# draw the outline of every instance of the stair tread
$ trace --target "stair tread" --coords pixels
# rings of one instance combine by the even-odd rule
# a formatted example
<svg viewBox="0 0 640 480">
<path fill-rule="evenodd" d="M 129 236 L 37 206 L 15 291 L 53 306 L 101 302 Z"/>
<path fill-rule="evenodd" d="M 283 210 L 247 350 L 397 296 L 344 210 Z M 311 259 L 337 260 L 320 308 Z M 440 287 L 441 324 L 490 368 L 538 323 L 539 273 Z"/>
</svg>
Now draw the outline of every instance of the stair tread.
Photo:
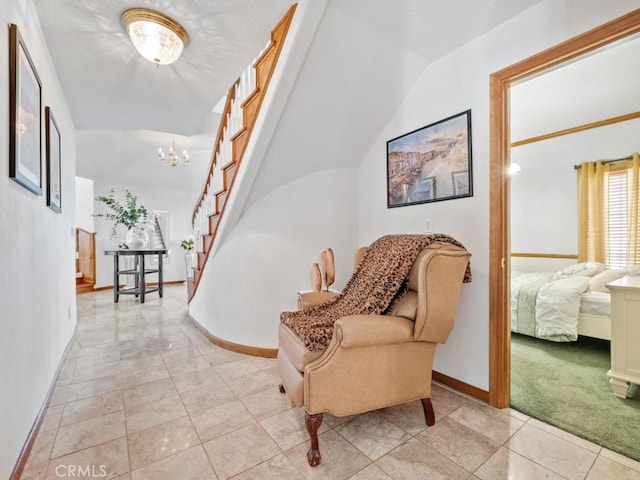
<svg viewBox="0 0 640 480">
<path fill-rule="evenodd" d="M 226 170 L 237 165 L 237 162 L 232 158 L 228 162 L 221 166 L 222 171 L 223 170 Z"/>
<path fill-rule="evenodd" d="M 271 32 L 271 40 L 254 62 L 255 83 L 253 89 L 241 103 L 242 115 L 242 125 L 232 134 L 230 139 L 232 143 L 229 157 L 225 156 L 226 163 L 220 166 L 222 170 L 222 189 L 213 192 L 210 177 L 194 210 L 193 217 L 193 223 L 204 207 L 205 195 L 214 195 L 215 212 L 196 219 L 200 222 L 208 218 L 208 225 L 200 225 L 199 229 L 206 229 L 210 233 L 202 235 L 202 251 L 198 251 L 197 264 L 193 271 L 193 278 L 188 281 L 189 302 L 194 295 L 218 230 L 219 218 L 224 210 L 241 161 L 245 152 L 247 141 L 261 106 L 264 93 L 268 87 L 290 25 L 296 5 L 294 4 Z M 219 127 L 214 150 L 213 166 L 218 159 L 219 147 L 227 134 L 225 127 L 231 107 L 232 86 L 224 109 L 229 113 L 224 115 Z"/>
</svg>

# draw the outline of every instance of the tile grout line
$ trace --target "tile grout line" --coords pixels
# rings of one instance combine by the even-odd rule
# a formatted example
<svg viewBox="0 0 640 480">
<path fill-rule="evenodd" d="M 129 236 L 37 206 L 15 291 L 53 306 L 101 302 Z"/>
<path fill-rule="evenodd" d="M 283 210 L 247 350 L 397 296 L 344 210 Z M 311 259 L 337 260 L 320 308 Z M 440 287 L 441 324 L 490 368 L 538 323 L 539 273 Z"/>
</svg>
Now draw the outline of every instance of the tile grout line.
<svg viewBox="0 0 640 480">
<path fill-rule="evenodd" d="M 511 414 L 503 409 L 492 409 L 522 423 L 501 443 L 498 443 L 500 447 L 471 472 L 446 455 L 443 456 L 466 471 L 471 475 L 478 471 L 502 448 L 513 454 L 517 455 L 537 466 L 560 477 L 566 478 L 553 469 L 540 464 L 535 460 L 508 447 L 508 445 L 515 435 L 522 434 L 521 430 L 528 425 L 545 434 L 550 435 L 590 454 L 594 454 L 589 468 L 582 479 L 587 478 L 594 469 L 599 457 L 603 457 L 607 460 L 627 468 L 627 466 L 619 461 L 602 455 L 604 449 L 599 446 L 597 452 L 576 443 L 569 438 L 559 435 L 562 430 L 559 433 L 553 430 L 549 431 L 535 424 L 533 417 L 528 417 L 524 420 L 518 416 Z M 128 417 L 126 410 L 125 393 L 127 389 L 134 388 L 134 384 L 124 388 L 122 377 L 120 380 L 120 389 L 108 393 L 122 392 L 122 409 L 124 418 L 125 428 L 124 437 L 120 437 L 102 442 L 56 457 L 56 459 L 52 459 L 51 456 L 61 428 L 79 423 L 83 421 L 104 416 L 100 415 L 83 420 L 73 422 L 69 424 L 61 426 L 63 416 L 69 405 L 75 402 L 87 399 L 105 395 L 104 393 L 70 401 L 68 401 L 71 390 L 71 386 L 86 382 L 81 382 L 69 383 L 65 385 L 56 385 L 56 387 L 65 387 L 67 390 L 64 396 L 64 401 L 53 407 L 62 406 L 62 412 L 55 431 L 52 435 L 51 448 L 46 463 L 44 473 L 40 478 L 44 478 L 55 460 L 70 455 L 74 455 L 80 452 L 123 438 L 125 439 L 127 451 L 127 459 L 129 463 L 128 472 L 123 472 L 118 475 L 130 475 L 133 471 L 131 468 L 131 458 L 128 437 L 129 437 L 127 425 Z M 267 436 L 278 448 L 279 452 L 255 465 L 253 465 L 240 472 L 234 474 L 233 477 L 240 475 L 254 468 L 267 463 L 280 455 L 284 455 L 295 469 L 301 476 L 305 477 L 305 470 L 301 470 L 297 467 L 297 463 L 291 460 L 285 452 L 298 448 L 301 445 L 308 442 L 308 439 L 284 451 L 275 439 L 265 428 L 260 422 L 275 417 L 291 409 L 287 409 L 270 414 L 260 420 L 247 406 L 245 402 L 245 397 L 256 394 L 266 394 L 269 388 L 265 388 L 247 395 L 246 394 L 240 395 L 230 388 L 230 380 L 220 376 L 221 383 L 230 390 L 233 395 L 233 400 L 228 401 L 238 401 L 248 412 L 253 422 L 251 425 L 257 424 Z M 384 472 L 387 473 L 378 463 L 378 461 L 412 440 L 422 441 L 418 437 L 428 428 L 425 428 L 415 433 L 410 433 L 391 419 L 380 415 L 387 421 L 408 435 L 408 438 L 398 445 L 375 460 L 370 459 L 366 454 L 339 432 L 337 428 L 342 426 L 347 425 L 355 420 L 355 417 L 335 427 L 326 423 L 327 429 L 324 433 L 328 433 L 332 431 L 340 438 L 362 455 L 369 462 L 357 471 L 349 475 L 354 475 L 368 468 L 374 464 Z M 196 432 L 196 437 L 199 443 L 193 445 L 188 449 L 177 452 L 149 463 L 136 469 L 138 470 L 152 464 L 175 456 L 194 447 L 199 446 L 204 452 L 208 462 L 213 471 L 217 473 L 214 467 L 211 459 L 204 448 L 204 443 L 196 428 L 191 414 L 187 408 L 184 400 L 176 385 L 174 377 L 168 367 L 167 359 L 162 354 L 158 347 L 154 345 L 154 351 L 158 352 L 161 359 L 162 364 L 167 371 L 171 384 L 178 394 L 181 404 L 185 411 L 191 427 Z M 194 348 L 199 353 L 198 357 L 204 358 L 209 367 L 215 372 L 215 367 L 206 356 L 198 347 L 198 344 L 182 329 L 183 323 L 179 314 L 168 314 L 163 303 L 160 309 L 168 315 L 168 319 L 164 318 L 159 321 L 164 322 L 169 321 L 169 326 L 176 326 L 181 332 L 187 340 L 187 344 Z M 71 370 L 72 370 L 70 382 L 73 382 L 79 363 L 78 359 L 89 356 L 87 355 L 79 355 L 83 346 L 79 346 L 76 352 L 78 355 L 74 357 L 65 357 L 64 362 L 68 360 L 73 360 Z M 457 423 L 457 419 L 451 418 L 452 414 L 464 407 L 464 404 L 457 407 L 452 411 L 447 413 L 440 419 L 449 418 Z M 145 335 L 155 336 L 154 330 L 147 328 L 150 321 L 144 317 Z M 244 427 L 237 427 L 224 434 L 236 431 Z M 237 360 L 219 363 L 217 366 L 232 362 Z M 452 392 L 461 397 L 466 397 L 458 392 Z M 118 324 L 118 318 L 110 319 Z M 79 338 L 82 335 L 79 330 L 76 334 Z M 264 370 L 254 363 L 260 372 Z M 88 331 L 92 336 L 97 332 Z M 97 346 L 108 345 L 106 342 Z M 48 412 L 52 405 L 47 405 Z M 154 383 L 151 381 L 139 385 L 144 385 L 148 383 Z M 197 331 L 196 338 L 201 334 Z M 481 435 L 485 436 L 482 432 L 476 432 Z M 108 415 L 119 412 L 119 411 L 109 413 Z M 248 358 L 244 356 L 238 360 Z M 218 438 L 223 435 L 219 435 L 213 438 Z M 448 390 L 445 386 L 438 385 Z M 486 437 L 493 441 L 496 442 L 490 437 Z M 96 380 L 97 379 L 90 379 L 86 381 Z M 480 402 L 478 402 L 482 405 L 487 405 Z M 217 408 L 217 405 L 210 408 Z M 75 342 L 77 338 L 71 340 Z M 107 377 L 98 377 L 102 379 Z M 580 437 L 574 436 L 576 438 L 580 439 Z M 637 471 L 636 468 L 631 470 Z M 141 312 L 137 312 L 137 316 Z M 306 466 L 305 462 L 302 466 Z M 103 327 L 108 327 L 108 324 Z M 250 373 L 245 376 L 250 376 Z M 232 378 L 239 378 L 242 376 Z"/>
</svg>

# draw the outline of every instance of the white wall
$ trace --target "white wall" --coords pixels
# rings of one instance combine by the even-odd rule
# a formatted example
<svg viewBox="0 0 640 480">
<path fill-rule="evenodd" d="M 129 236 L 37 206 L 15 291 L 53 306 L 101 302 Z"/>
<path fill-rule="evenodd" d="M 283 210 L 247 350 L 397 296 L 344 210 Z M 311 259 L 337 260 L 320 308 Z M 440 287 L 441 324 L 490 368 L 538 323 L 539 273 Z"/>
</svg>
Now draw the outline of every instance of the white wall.
<svg viewBox="0 0 640 480">
<path fill-rule="evenodd" d="M 577 198 L 577 178 L 574 166 L 583 162 L 604 159 L 622 158 L 640 150 L 640 140 L 637 135 L 640 130 L 640 118 L 630 121 L 606 126 L 512 148 L 511 159 L 521 166 L 522 170 L 511 178 L 511 248 L 512 252 L 577 254 L 578 243 Z"/>
<path fill-rule="evenodd" d="M 94 185 L 92 180 L 76 176 L 75 179 L 76 194 L 75 213 L 75 226 L 90 232 L 94 232 L 95 224 L 93 215 L 94 191 Z"/>
<path fill-rule="evenodd" d="M 640 140 L 637 134 L 640 128 L 640 120 L 636 119 L 511 148 L 511 160 L 519 164 L 523 169 L 511 178 L 511 252 L 577 254 L 578 234 L 577 203 L 577 176 L 574 166 L 586 161 L 627 157 L 631 153 L 640 150 Z M 640 110 L 640 91 L 637 80 L 640 70 L 640 63 L 635 61 L 640 55 L 640 39 L 636 38 L 608 46 L 517 84 L 510 89 L 510 119 L 511 139 L 517 141 L 619 116 Z M 523 259 L 518 259 L 518 269 L 523 267 Z M 537 264 L 529 259 L 532 269 Z"/>
<path fill-rule="evenodd" d="M 297 310 L 297 291 L 310 288 L 311 264 L 319 262 L 321 251 L 328 247 L 334 248 L 336 271 L 335 288 L 342 288 L 350 277 L 353 266 L 353 254 L 356 248 L 356 210 L 355 169 L 344 168 L 321 171 L 295 180 L 272 191 L 248 207 L 233 230 L 226 238 L 214 256 L 209 258 L 196 294 L 189 306 L 190 314 L 214 336 L 237 344 L 268 348 L 277 348 L 277 329 L 281 310 Z"/>
<path fill-rule="evenodd" d="M 409 77 L 414 84 L 391 117 L 385 108 L 377 113 L 387 120 L 380 129 L 369 117 L 377 115 L 367 110 L 362 124 L 353 122 L 374 137 L 367 150 L 360 150 L 363 137 L 353 136 L 355 147 L 326 154 L 326 145 L 345 145 L 337 135 L 326 135 L 335 125 L 304 128 L 309 119 L 323 118 L 328 123 L 341 118 L 342 108 L 352 114 L 359 109 L 351 104 L 335 108 L 329 115 L 310 110 L 298 95 L 315 82 L 337 74 L 332 69 L 321 69 L 314 52 L 323 48 L 313 43 L 285 108 L 255 181 L 250 200 L 236 211 L 238 223 L 226 229 L 215 255 L 209 259 L 196 295 L 190 305 L 190 314 L 216 337 L 235 343 L 276 349 L 278 316 L 283 309 L 295 307 L 295 292 L 309 284 L 309 268 L 323 248 L 333 247 L 344 270 L 350 270 L 352 252 L 357 246 L 368 244 L 385 233 L 422 233 L 427 218 L 435 231 L 447 233 L 461 241 L 472 253 L 473 282 L 463 287 L 457 324 L 447 344 L 438 349 L 435 366 L 438 371 L 483 389 L 488 389 L 489 362 L 489 74 L 639 7 L 639 1 L 624 0 L 612 5 L 592 0 L 546 0 L 423 69 L 421 75 Z M 386 208 L 386 140 L 471 108 L 474 197 L 392 209 Z M 327 41 L 323 34 L 342 24 L 327 12 L 316 35 L 316 42 Z M 400 64 L 391 79 L 409 84 Z M 353 158 L 360 151 L 366 152 L 352 175 Z M 389 78 L 372 75 L 370 84 L 387 83 Z M 324 98 L 318 89 L 307 94 L 307 98 Z M 360 83 L 348 83 L 354 91 L 359 91 Z M 357 64 L 357 55 L 349 59 Z M 349 168 L 338 168 L 348 162 Z M 311 131 L 313 139 L 305 138 Z"/>
<path fill-rule="evenodd" d="M 169 258 L 164 260 L 164 281 L 184 281 L 186 274 L 184 259 L 184 251 L 180 247 L 180 243 L 184 236 L 191 231 L 191 218 L 193 206 L 193 195 L 180 190 L 154 189 L 134 185 L 120 184 L 105 184 L 95 179 L 94 188 L 94 196 L 108 196 L 110 188 L 114 189 L 116 198 L 121 202 L 125 201 L 124 188 L 137 196 L 138 206 L 143 205 L 149 210 L 163 210 L 169 212 L 169 230 L 165 240 L 167 248 L 171 250 Z M 105 255 L 103 251 L 116 249 L 118 242 L 112 242 L 111 235 L 112 222 L 101 217 L 95 217 L 96 243 L 96 287 L 113 286 L 113 257 Z M 111 212 L 102 202 L 94 201 L 94 214 Z M 117 229 L 117 241 L 124 241 L 126 234 L 126 228 L 120 224 Z M 156 276 L 150 277 L 150 281 L 156 281 Z"/>
<path fill-rule="evenodd" d="M 472 253 L 473 282 L 463 287 L 457 323 L 447 344 L 438 348 L 434 368 L 445 374 L 483 389 L 488 389 L 489 369 L 489 317 L 489 78 L 491 73 L 541 51 L 640 6 L 640 2 L 630 0 L 607 4 L 593 0 L 587 2 L 575 0 L 546 0 L 427 67 L 361 163 L 358 174 L 358 244 L 365 244 L 386 233 L 423 231 L 425 219 L 430 219 L 435 231 L 447 233 L 461 241 Z M 472 112 L 473 169 L 474 197 L 392 209 L 386 209 L 385 141 L 470 108 Z"/>
<path fill-rule="evenodd" d="M 62 180 L 62 214 L 57 214 L 46 206 L 45 196 L 36 196 L 8 177 L 8 121 L 9 115 L 6 97 L 0 103 L 0 243 L 0 304 L 2 311 L 0 318 L 0 383 L 2 391 L 0 404 L 0 478 L 8 478 L 45 398 L 62 355 L 73 333 L 76 319 L 74 268 L 75 140 L 73 123 L 46 45 L 34 7 L 30 0 L 0 0 L 0 22 L 3 26 L 0 36 L 0 64 L 4 73 L 8 64 L 8 22 L 17 24 L 38 72 L 42 85 L 42 132 L 44 136 L 44 106 L 51 106 L 61 134 Z M 0 90 L 4 96 L 9 91 L 8 73 L 0 74 Z M 45 171 L 44 137 L 41 144 L 43 176 Z"/>
</svg>

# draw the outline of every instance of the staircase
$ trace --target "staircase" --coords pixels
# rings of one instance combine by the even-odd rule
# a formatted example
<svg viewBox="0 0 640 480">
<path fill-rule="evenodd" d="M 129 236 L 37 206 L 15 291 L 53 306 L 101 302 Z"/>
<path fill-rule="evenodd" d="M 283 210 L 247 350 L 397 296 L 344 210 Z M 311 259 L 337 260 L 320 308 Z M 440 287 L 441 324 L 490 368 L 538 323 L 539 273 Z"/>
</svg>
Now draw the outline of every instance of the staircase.
<svg viewBox="0 0 640 480">
<path fill-rule="evenodd" d="M 151 235 L 150 246 L 151 249 L 158 249 L 162 250 L 166 249 L 166 246 L 161 228 L 159 222 L 157 215 L 154 220 L 154 228 Z"/>
<path fill-rule="evenodd" d="M 193 211 L 192 222 L 194 236 L 196 240 L 197 260 L 193 276 L 187 275 L 188 297 L 190 302 L 197 290 L 202 274 L 215 241 L 221 219 L 224 215 L 227 201 L 231 194 L 235 178 L 244 156 L 245 151 L 283 45 L 296 8 L 295 3 L 271 32 L 271 40 L 254 61 L 241 75 L 229 89 L 217 134 L 212 158 L 204 187 Z"/>
</svg>

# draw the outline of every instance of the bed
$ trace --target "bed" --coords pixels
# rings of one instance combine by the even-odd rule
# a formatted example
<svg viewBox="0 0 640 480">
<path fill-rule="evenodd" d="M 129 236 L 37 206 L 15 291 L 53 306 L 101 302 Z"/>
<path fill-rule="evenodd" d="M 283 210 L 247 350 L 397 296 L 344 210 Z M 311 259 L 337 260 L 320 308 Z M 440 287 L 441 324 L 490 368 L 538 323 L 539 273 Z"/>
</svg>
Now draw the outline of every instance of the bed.
<svg viewBox="0 0 640 480">
<path fill-rule="evenodd" d="M 572 260 L 519 258 L 513 257 L 512 261 L 511 276 L 511 331 L 517 333 L 557 342 L 569 342 L 577 340 L 578 335 L 610 340 L 611 332 L 610 308 L 611 300 L 606 284 L 627 274 L 631 269 L 605 269 L 603 264 L 592 262 L 576 263 Z"/>
</svg>

